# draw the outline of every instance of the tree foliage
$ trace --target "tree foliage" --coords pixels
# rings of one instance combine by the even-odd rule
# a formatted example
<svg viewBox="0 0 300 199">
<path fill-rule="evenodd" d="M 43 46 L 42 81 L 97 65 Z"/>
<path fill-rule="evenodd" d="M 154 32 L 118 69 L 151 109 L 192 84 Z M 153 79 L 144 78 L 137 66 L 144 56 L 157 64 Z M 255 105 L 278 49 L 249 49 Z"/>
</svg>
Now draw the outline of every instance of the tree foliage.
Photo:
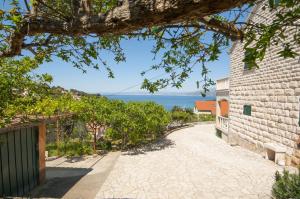
<svg viewBox="0 0 300 199">
<path fill-rule="evenodd" d="M 285 199 L 289 198 L 294 199 L 299 199 L 300 197 L 300 168 L 297 173 L 294 174 L 289 172 L 285 170 L 284 169 L 283 174 L 281 174 L 277 171 L 275 175 L 275 182 L 272 189 L 272 195 L 277 199 Z"/>
<path fill-rule="evenodd" d="M 149 142 L 158 138 L 163 134 L 166 128 L 170 121 L 169 113 L 160 105 L 158 105 L 152 102 L 135 102 L 123 103 L 119 101 L 114 102 L 118 104 L 115 110 L 111 116 L 111 119 L 109 127 L 105 136 L 106 139 L 111 141 L 118 145 L 123 149 L 129 146 L 135 146 Z"/>
<path fill-rule="evenodd" d="M 174 106 L 171 111 L 171 115 L 172 121 L 173 123 L 178 124 L 181 126 L 187 123 L 195 121 L 196 117 L 196 116 L 191 109 L 186 109 L 176 106 Z"/>
<path fill-rule="evenodd" d="M 100 128 L 104 129 L 103 130 L 109 126 L 111 114 L 115 111 L 111 105 L 112 105 L 110 101 L 106 98 L 102 97 L 84 97 L 79 100 L 77 100 L 74 107 L 73 108 L 74 113 L 79 120 L 82 121 L 87 124 L 88 127 L 93 131 L 94 149 L 95 150 L 96 150 L 97 134 L 97 130 Z"/>
<path fill-rule="evenodd" d="M 35 114 L 48 116 L 59 115 L 65 117 L 70 117 L 75 121 L 79 121 L 84 123 L 93 136 L 93 146 L 95 151 L 98 138 L 97 137 L 98 130 L 101 129 L 106 141 L 113 143 L 123 149 L 130 146 L 135 146 L 152 141 L 160 137 L 165 131 L 167 126 L 170 122 L 170 117 L 168 112 L 160 105 L 150 102 L 132 102 L 126 103 L 119 100 L 110 100 L 105 97 L 86 96 L 76 99 L 69 94 L 65 94 L 59 97 L 47 97 L 37 102 L 31 110 L 31 114 Z"/>
<path fill-rule="evenodd" d="M 239 1 L 223 1 L 216 5 L 206 6 L 210 1 L 187 1 L 177 0 L 168 6 L 161 9 L 161 1 L 156 1 L 155 7 L 150 6 L 152 1 L 80 0 L 22 0 L 5 0 L 0 8 L 0 93 L 0 122 L 2 126 L 13 119 L 22 115 L 21 119 L 28 119 L 33 115 L 49 115 L 69 114 L 71 108 L 82 106 L 84 100 L 79 103 L 75 103 L 71 95 L 57 96 L 49 91 L 49 84 L 53 78 L 47 74 L 37 75 L 32 72 L 44 62 L 53 62 L 55 57 L 69 63 L 85 72 L 89 66 L 98 69 L 105 69 L 109 77 L 114 77 L 111 65 L 127 60 L 122 48 L 122 40 L 154 40 L 154 45 L 152 51 L 156 65 L 149 66 L 149 70 L 140 72 L 145 78 L 141 87 L 151 92 L 155 92 L 168 86 L 180 88 L 196 67 L 201 67 L 203 79 L 202 88 L 204 94 L 214 82 L 210 79 L 208 67 L 209 63 L 218 59 L 222 50 L 230 46 L 230 40 L 241 40 L 245 43 L 246 56 L 244 61 L 252 67 L 258 67 L 266 52 L 271 45 L 283 46 L 278 56 L 286 58 L 294 58 L 297 54 L 296 50 L 300 42 L 299 30 L 300 10 L 299 0 Z M 275 14 L 273 19 L 268 19 L 268 24 L 249 20 L 245 21 L 246 16 L 250 14 L 253 7 L 258 5 Z M 167 76 L 151 79 L 146 77 L 152 71 L 163 71 Z M 110 53 L 114 58 L 114 62 L 109 62 L 102 57 L 102 53 Z M 147 17 L 138 13 L 148 12 Z M 90 112 L 81 112 L 82 117 Z M 87 110 L 92 110 L 92 107 L 86 106 Z M 187 13 L 185 9 L 192 11 Z"/>
<path fill-rule="evenodd" d="M 280 45 L 283 49 L 278 53 L 283 57 L 296 57 L 295 47 L 299 44 L 299 0 L 239 1 L 225 1 L 214 6 L 208 6 L 209 2 L 188 1 L 189 3 L 179 0 L 175 1 L 163 10 L 159 10 L 161 1 L 157 1 L 157 7 L 147 10 L 152 1 L 131 1 L 133 10 L 127 9 L 129 1 L 103 0 L 34 0 L 30 1 L 6 0 L 0 12 L 0 46 L 2 57 L 19 55 L 23 53 L 32 57 L 40 64 L 44 62 L 52 62 L 55 56 L 84 71 L 89 67 L 106 70 L 109 77 L 114 77 L 111 65 L 115 64 L 103 59 L 102 54 L 107 52 L 112 54 L 116 63 L 127 60 L 121 45 L 121 40 L 155 40 L 152 52 L 157 62 L 146 71 L 140 71 L 145 77 L 141 88 L 155 92 L 170 85 L 179 89 L 196 67 L 202 68 L 203 84 L 203 94 L 215 83 L 209 78 L 209 71 L 206 66 L 212 61 L 218 60 L 221 50 L 229 46 L 231 40 L 245 40 L 246 57 L 245 61 L 253 67 L 258 67 L 257 62 L 263 59 L 266 51 L 270 45 Z M 252 7 L 259 4 L 265 4 L 265 9 L 269 9 L 275 16 L 271 23 L 260 23 L 252 21 L 245 21 L 246 16 L 251 12 Z M 146 75 L 151 71 L 165 71 L 168 77 L 149 79 Z M 144 12 L 149 12 L 142 24 L 139 12 Z M 289 41 L 287 30 L 294 29 L 293 39 Z M 190 12 L 180 12 L 180 8 L 192 10 Z M 228 9 L 225 13 L 224 8 Z"/>
<path fill-rule="evenodd" d="M 297 49 L 300 45 L 300 34 L 299 30 L 300 20 L 300 7 L 299 0 L 270 0 L 267 2 L 263 2 L 262 9 L 270 12 L 275 16 L 270 19 L 266 19 L 260 20 L 263 22 L 257 22 L 250 20 L 246 23 L 245 30 L 247 34 L 245 34 L 245 43 L 244 47 L 246 51 L 246 55 L 244 61 L 251 67 L 259 67 L 258 62 L 263 60 L 268 49 L 272 46 L 277 46 L 282 48 L 278 53 L 278 56 L 285 58 L 294 58 L 298 55 Z"/>
<path fill-rule="evenodd" d="M 10 123 L 12 119 L 23 120 L 27 118 L 28 114 L 28 110 L 32 107 L 38 102 L 49 94 L 49 88 L 48 84 L 52 81 L 52 77 L 47 74 L 38 75 L 31 72 L 39 66 L 35 59 L 32 59 L 28 57 L 16 60 L 14 59 L 0 59 L 0 126 Z"/>
</svg>

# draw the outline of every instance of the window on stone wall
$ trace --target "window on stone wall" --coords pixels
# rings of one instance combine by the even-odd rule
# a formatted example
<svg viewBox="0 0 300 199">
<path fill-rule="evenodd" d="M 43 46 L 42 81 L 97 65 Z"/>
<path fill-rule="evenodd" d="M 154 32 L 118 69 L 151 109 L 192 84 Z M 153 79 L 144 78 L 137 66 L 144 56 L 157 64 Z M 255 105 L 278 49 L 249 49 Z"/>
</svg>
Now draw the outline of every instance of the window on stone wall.
<svg viewBox="0 0 300 199">
<path fill-rule="evenodd" d="M 298 122 L 298 126 L 300 126 L 300 111 L 299 113 L 299 117 Z"/>
<path fill-rule="evenodd" d="M 251 109 L 252 109 L 251 105 L 244 105 L 243 108 L 243 114 L 246 115 L 251 116 Z"/>
<path fill-rule="evenodd" d="M 299 127 L 300 125 L 300 110 L 299 112 L 298 125 Z M 299 98 L 299 110 L 300 108 L 300 96 Z M 299 144 L 300 144 L 300 143 L 299 142 Z"/>
<path fill-rule="evenodd" d="M 245 62 L 244 63 L 244 70 L 250 70 L 251 68 L 249 64 Z M 244 56 L 245 57 L 246 57 L 247 53 L 245 51 Z"/>
<path fill-rule="evenodd" d="M 280 0 L 270 0 L 271 3 L 275 6 L 279 6 L 280 2 Z"/>
</svg>

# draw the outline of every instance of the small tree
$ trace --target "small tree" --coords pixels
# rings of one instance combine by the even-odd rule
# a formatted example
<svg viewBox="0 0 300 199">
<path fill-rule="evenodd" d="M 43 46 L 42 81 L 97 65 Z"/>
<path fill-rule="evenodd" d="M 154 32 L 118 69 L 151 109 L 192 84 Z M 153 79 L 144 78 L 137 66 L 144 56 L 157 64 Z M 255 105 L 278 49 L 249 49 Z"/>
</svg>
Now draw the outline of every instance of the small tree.
<svg viewBox="0 0 300 199">
<path fill-rule="evenodd" d="M 97 130 L 100 128 L 106 128 L 109 124 L 109 119 L 111 115 L 112 111 L 110 101 L 107 99 L 103 97 L 96 97 L 93 96 L 89 97 L 84 97 L 79 100 L 74 111 L 79 119 L 85 122 L 90 129 L 92 130 L 93 134 L 93 145 L 94 153 L 96 150 L 97 134 Z"/>
<path fill-rule="evenodd" d="M 129 145 L 131 146 L 135 146 L 146 143 L 150 141 L 154 140 L 162 134 L 166 128 L 169 123 L 170 119 L 169 113 L 161 106 L 152 102 L 132 102 L 126 103 L 116 101 L 115 103 L 117 108 L 113 111 L 110 122 L 110 127 L 106 133 L 106 138 L 112 140 L 121 144 L 121 148 L 124 149 Z"/>
<path fill-rule="evenodd" d="M 154 139 L 158 137 L 165 131 L 168 124 L 170 123 L 171 119 L 170 113 L 162 106 L 153 102 L 145 102 L 147 103 L 142 103 L 140 106 L 143 110 L 145 113 L 147 118 L 147 122 L 145 126 L 148 130 L 149 135 L 153 136 L 152 137 L 152 139 Z"/>
</svg>

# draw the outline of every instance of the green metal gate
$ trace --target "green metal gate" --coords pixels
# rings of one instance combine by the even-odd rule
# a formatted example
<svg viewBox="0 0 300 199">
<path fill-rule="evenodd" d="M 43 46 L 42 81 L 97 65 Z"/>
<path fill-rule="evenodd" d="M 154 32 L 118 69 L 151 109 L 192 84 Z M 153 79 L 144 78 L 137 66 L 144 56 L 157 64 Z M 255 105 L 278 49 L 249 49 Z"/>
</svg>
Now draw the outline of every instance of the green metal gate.
<svg viewBox="0 0 300 199">
<path fill-rule="evenodd" d="M 6 132 L 0 133 L 0 196 L 24 196 L 36 186 L 38 182 L 39 173 L 38 146 L 38 127 L 29 127 L 13 130 Z"/>
</svg>

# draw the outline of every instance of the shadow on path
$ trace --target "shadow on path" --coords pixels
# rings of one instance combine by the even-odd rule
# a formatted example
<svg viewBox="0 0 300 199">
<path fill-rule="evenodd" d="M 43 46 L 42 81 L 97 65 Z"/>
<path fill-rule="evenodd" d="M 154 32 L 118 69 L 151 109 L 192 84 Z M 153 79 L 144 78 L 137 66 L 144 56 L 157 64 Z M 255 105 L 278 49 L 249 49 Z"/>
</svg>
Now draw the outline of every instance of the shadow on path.
<svg viewBox="0 0 300 199">
<path fill-rule="evenodd" d="M 45 183 L 36 188 L 31 194 L 32 199 L 33 198 L 62 198 L 79 180 L 92 170 L 91 168 L 74 168 L 52 167 L 47 167 L 46 171 L 47 175 L 47 179 Z"/>
<path fill-rule="evenodd" d="M 129 150 L 124 152 L 123 155 L 137 155 L 144 154 L 148 152 L 152 152 L 154 151 L 165 150 L 163 149 L 174 147 L 175 144 L 174 141 L 171 140 L 167 138 L 163 138 L 157 141 L 158 142 L 151 143 L 141 147 L 132 149 Z"/>
</svg>

